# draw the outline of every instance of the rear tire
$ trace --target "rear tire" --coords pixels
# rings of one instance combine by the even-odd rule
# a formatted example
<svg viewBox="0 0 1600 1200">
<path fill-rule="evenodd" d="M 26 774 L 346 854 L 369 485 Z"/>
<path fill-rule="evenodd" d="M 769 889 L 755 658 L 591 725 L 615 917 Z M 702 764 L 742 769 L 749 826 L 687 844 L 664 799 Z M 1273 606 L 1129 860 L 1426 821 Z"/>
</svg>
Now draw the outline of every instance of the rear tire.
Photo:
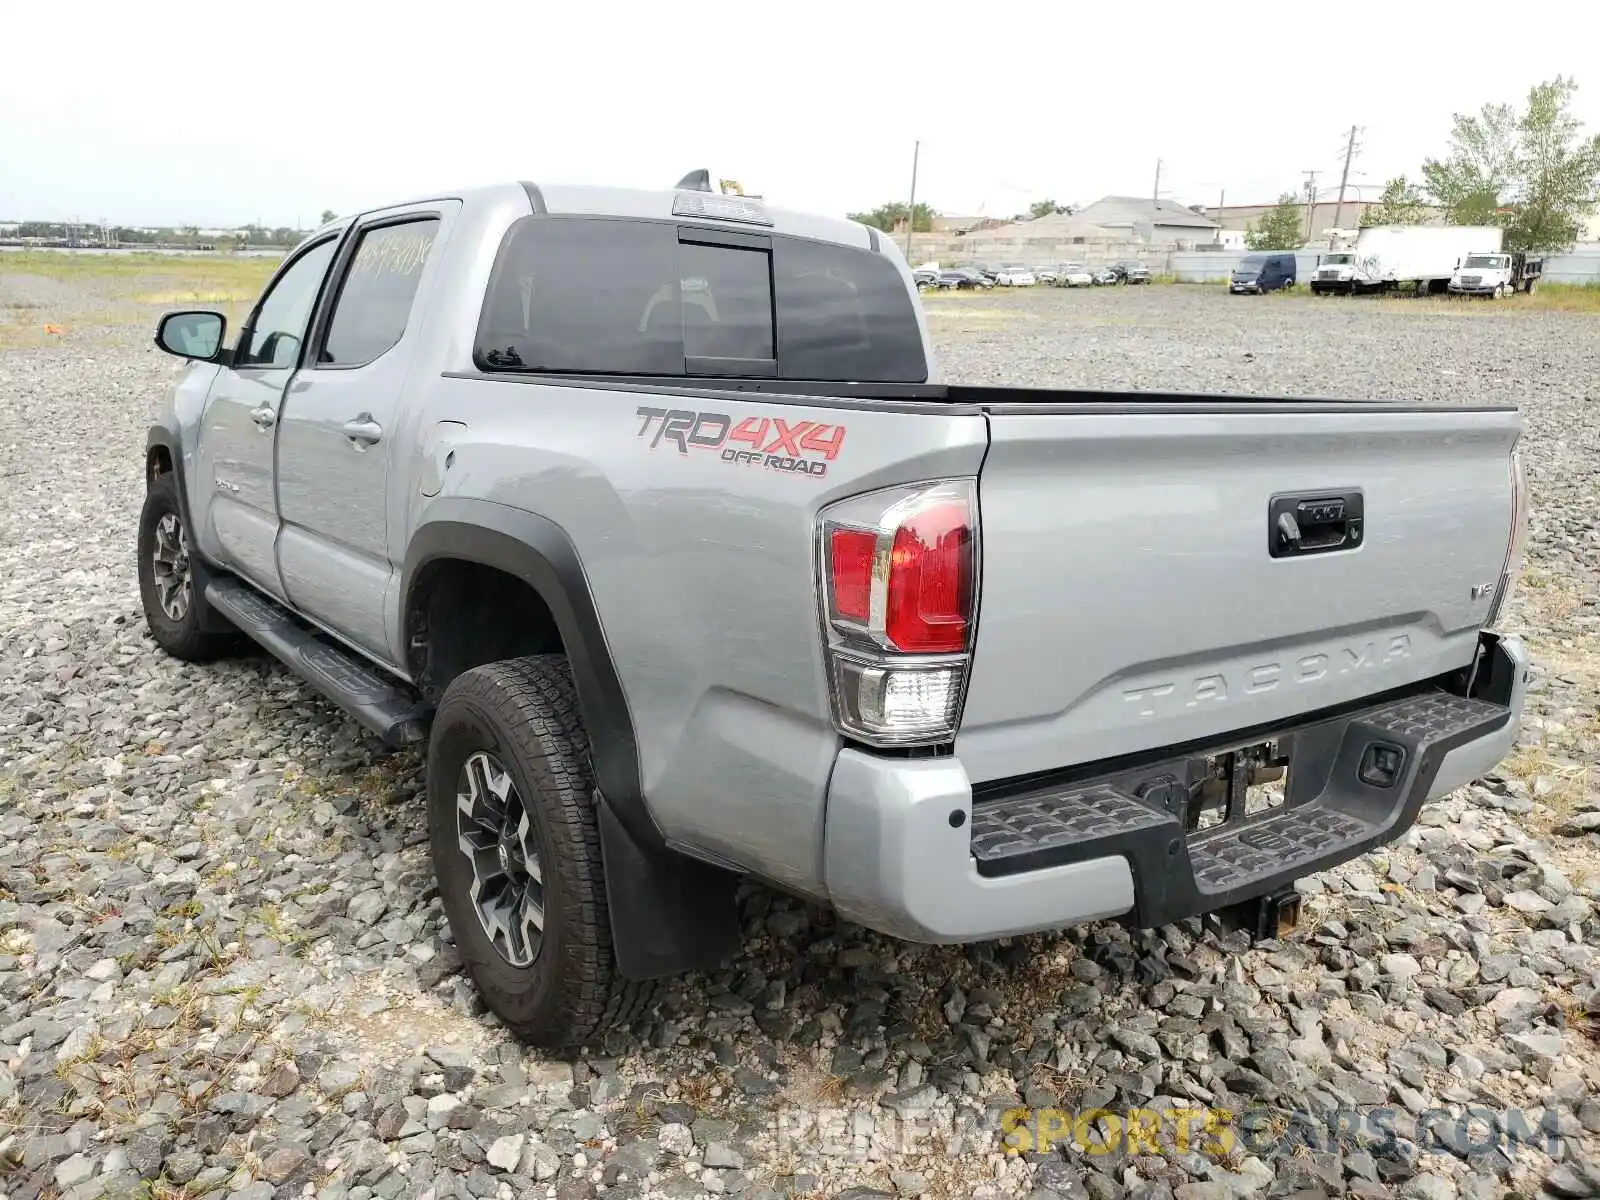
<svg viewBox="0 0 1600 1200">
<path fill-rule="evenodd" d="M 156 644 L 169 655 L 185 662 L 208 662 L 239 651 L 246 643 L 241 633 L 205 628 L 217 619 L 200 590 L 190 560 L 192 546 L 179 502 L 175 477 L 171 472 L 153 478 L 148 487 L 137 527 L 137 575 L 146 624 Z"/>
<path fill-rule="evenodd" d="M 463 673 L 447 686 L 433 721 L 427 772 L 431 847 L 443 905 L 462 960 L 485 1003 L 520 1038 L 543 1049 L 568 1050 L 590 1044 L 612 1026 L 628 1022 L 644 1010 L 654 990 L 651 984 L 622 979 L 613 952 L 589 750 L 567 659 L 560 655 L 541 655 L 488 664 Z M 499 842 L 487 832 L 493 823 L 471 815 L 491 795 L 501 801 Z M 530 909 L 517 905 L 535 889 L 540 921 L 535 942 Z M 497 924 L 493 913 L 517 914 Z M 480 848 L 470 858 L 462 844 Z"/>
</svg>

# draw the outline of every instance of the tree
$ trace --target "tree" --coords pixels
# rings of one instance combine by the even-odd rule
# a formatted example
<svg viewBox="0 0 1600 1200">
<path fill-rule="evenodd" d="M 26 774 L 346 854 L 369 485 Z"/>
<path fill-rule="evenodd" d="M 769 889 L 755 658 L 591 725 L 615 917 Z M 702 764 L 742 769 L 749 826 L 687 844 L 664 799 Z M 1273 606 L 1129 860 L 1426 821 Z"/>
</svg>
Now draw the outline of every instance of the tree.
<svg viewBox="0 0 1600 1200">
<path fill-rule="evenodd" d="M 1364 211 L 1360 220 L 1360 226 L 1389 225 L 1415 225 L 1424 223 L 1427 216 L 1425 199 L 1418 188 L 1401 175 L 1387 181 L 1377 205 Z"/>
<path fill-rule="evenodd" d="M 326 224 L 333 221 L 337 218 L 337 214 L 332 209 L 324 209 L 321 215 L 320 224 Z"/>
<path fill-rule="evenodd" d="M 898 201 L 884 204 L 868 212 L 846 214 L 849 219 L 888 232 L 894 232 L 897 225 L 903 224 L 907 215 L 907 204 Z M 935 213 L 931 206 L 924 203 L 917 203 L 913 225 L 913 232 L 928 232 L 932 230 Z"/>
<path fill-rule="evenodd" d="M 1045 199 L 1033 203 L 1030 207 L 1030 216 L 1032 220 L 1051 215 L 1070 215 L 1073 210 L 1071 206 L 1059 204 L 1052 199 Z"/>
<path fill-rule="evenodd" d="M 1517 174 L 1517 117 L 1511 105 L 1484 104 L 1477 115 L 1453 114 L 1449 153 L 1441 160 L 1426 158 L 1422 166 L 1423 185 L 1430 196 L 1446 210 L 1446 220 L 1452 224 L 1475 224 L 1500 206 L 1500 198 L 1512 188 Z"/>
<path fill-rule="evenodd" d="M 1518 161 L 1520 180 L 1507 232 L 1507 244 L 1516 249 L 1541 250 L 1564 249 L 1576 241 L 1600 188 L 1600 135 L 1583 135 L 1581 123 L 1571 115 L 1570 106 L 1577 82 L 1558 76 L 1555 80 L 1530 88 L 1527 110 L 1518 124 L 1519 144 Z"/>
<path fill-rule="evenodd" d="M 1576 81 L 1560 76 L 1529 88 L 1525 110 L 1519 114 L 1511 105 L 1484 105 L 1477 116 L 1454 115 L 1449 152 L 1443 160 L 1427 159 L 1422 167 L 1426 191 L 1447 209 L 1447 219 L 1454 224 L 1498 224 L 1506 228 L 1506 245 L 1512 249 L 1559 250 L 1575 241 L 1600 188 L 1600 135 L 1586 135 L 1570 110 Z"/>
<path fill-rule="evenodd" d="M 1293 250 L 1304 244 L 1302 210 L 1293 193 L 1282 193 L 1275 207 L 1261 218 L 1258 224 L 1247 227 L 1245 238 L 1247 246 L 1253 250 Z"/>
</svg>

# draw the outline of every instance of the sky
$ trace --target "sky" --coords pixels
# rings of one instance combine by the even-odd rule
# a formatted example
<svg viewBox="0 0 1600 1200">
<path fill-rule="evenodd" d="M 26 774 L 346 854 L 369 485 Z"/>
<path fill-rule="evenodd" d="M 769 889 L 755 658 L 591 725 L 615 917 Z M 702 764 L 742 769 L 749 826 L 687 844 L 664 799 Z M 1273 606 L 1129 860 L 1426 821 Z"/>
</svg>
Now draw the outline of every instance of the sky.
<svg viewBox="0 0 1600 1200">
<path fill-rule="evenodd" d="M 568 0 L 459 0 L 410 8 L 332 0 L 186 6 L 79 0 L 67 28 L 53 5 L 17 5 L 4 19 L 5 65 L 0 74 L 0 219 L 73 219 L 128 224 L 314 226 L 325 208 L 340 214 L 477 183 L 511 180 L 666 187 L 699 166 L 781 206 L 841 214 L 908 197 L 916 142 L 920 141 L 917 198 L 948 214 L 1010 216 L 1042 197 L 1084 205 L 1106 194 L 1151 195 L 1159 159 L 1161 196 L 1184 203 L 1268 203 L 1316 170 L 1319 196 L 1335 193 L 1348 130 L 1359 127 L 1350 196 L 1374 198 L 1385 180 L 1446 149 L 1451 113 L 1524 97 L 1529 86 L 1560 73 L 1578 78 L 1577 115 L 1600 130 L 1600 3 L 1530 0 L 1520 4 L 1402 0 L 1377 7 L 1270 2 L 1097 4 L 1020 0 L 1007 4 L 864 5 L 825 0 L 573 3 Z"/>
</svg>

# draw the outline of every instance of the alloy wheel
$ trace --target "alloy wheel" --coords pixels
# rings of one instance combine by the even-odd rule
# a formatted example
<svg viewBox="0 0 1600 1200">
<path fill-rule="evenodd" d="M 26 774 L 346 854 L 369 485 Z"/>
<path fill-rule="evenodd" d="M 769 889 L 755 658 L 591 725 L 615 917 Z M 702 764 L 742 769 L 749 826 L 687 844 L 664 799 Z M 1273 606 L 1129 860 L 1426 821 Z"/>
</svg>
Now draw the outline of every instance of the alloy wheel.
<svg viewBox="0 0 1600 1200">
<path fill-rule="evenodd" d="M 473 868 L 470 896 L 481 926 L 497 953 L 515 968 L 533 964 L 543 940 L 545 897 L 541 862 L 533 847 L 530 817 L 510 775 L 498 758 L 484 750 L 472 753 L 461 768 L 457 789 L 458 846 Z"/>
<path fill-rule="evenodd" d="M 165 615 L 174 622 L 183 622 L 191 606 L 193 586 L 186 533 L 178 516 L 170 512 L 162 515 L 155 527 L 154 548 L 152 552 L 152 575 L 158 601 Z"/>
</svg>

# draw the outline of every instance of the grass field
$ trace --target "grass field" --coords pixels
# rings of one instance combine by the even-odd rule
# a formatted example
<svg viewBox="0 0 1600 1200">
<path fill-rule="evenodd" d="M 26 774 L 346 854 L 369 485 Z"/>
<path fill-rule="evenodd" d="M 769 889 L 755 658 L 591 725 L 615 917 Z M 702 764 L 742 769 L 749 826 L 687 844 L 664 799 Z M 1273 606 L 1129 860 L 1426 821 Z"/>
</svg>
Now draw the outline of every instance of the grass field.
<svg viewBox="0 0 1600 1200">
<path fill-rule="evenodd" d="M 104 254 L 41 252 L 0 253 L 0 350 L 66 341 L 102 340 L 120 331 L 151 329 L 162 312 L 181 307 L 205 307 L 224 312 L 233 326 L 242 319 L 279 262 L 278 258 L 219 255 Z"/>
</svg>

